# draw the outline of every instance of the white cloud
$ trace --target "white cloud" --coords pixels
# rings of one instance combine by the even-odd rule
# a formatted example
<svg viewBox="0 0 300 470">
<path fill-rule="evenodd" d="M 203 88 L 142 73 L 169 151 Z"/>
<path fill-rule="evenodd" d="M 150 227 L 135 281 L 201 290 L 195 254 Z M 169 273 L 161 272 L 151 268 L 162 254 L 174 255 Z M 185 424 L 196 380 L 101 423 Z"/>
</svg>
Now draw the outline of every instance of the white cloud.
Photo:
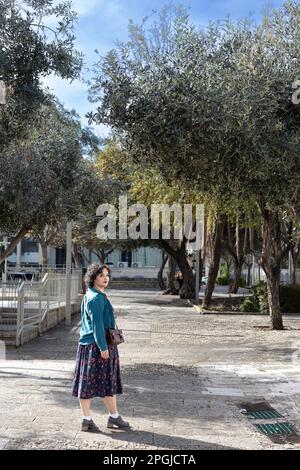
<svg viewBox="0 0 300 470">
<path fill-rule="evenodd" d="M 79 15 L 84 15 L 88 13 L 89 13 L 96 8 L 105 4 L 104 0 L 72 0 L 73 8 L 78 14 Z M 109 1 L 105 3 L 111 3 Z"/>
<path fill-rule="evenodd" d="M 107 20 L 112 20 L 115 26 L 118 23 L 122 24 L 124 21 L 123 11 L 123 7 L 120 1 L 121 0 L 72 0 L 72 5 L 73 10 L 77 12 L 79 18 L 88 15 L 92 14 L 94 12 L 99 14 L 99 9 L 102 16 Z M 43 19 L 43 24 L 49 27 L 54 29 L 57 27 L 57 23 L 58 19 L 53 15 L 47 17 Z M 53 4 L 55 5 L 61 2 L 63 0 L 55 0 Z"/>
<path fill-rule="evenodd" d="M 87 112 L 91 110 L 91 105 L 87 98 L 88 94 L 88 90 L 87 85 L 78 80 L 75 80 L 71 83 L 70 81 L 62 79 L 52 74 L 42 80 L 42 85 L 49 88 L 50 92 L 55 95 L 64 106 L 68 109 L 75 109 L 81 117 L 83 121 L 87 120 L 83 117 Z"/>
<path fill-rule="evenodd" d="M 112 17 L 117 14 L 121 11 L 122 7 L 120 0 L 72 0 L 72 8 L 80 15 L 86 15 L 90 13 L 94 10 L 101 8 L 106 16 Z M 56 0 L 52 3 L 55 5 L 59 4 L 62 0 Z"/>
<path fill-rule="evenodd" d="M 58 94 L 63 94 L 67 99 L 75 96 L 79 93 L 84 93 L 88 91 L 87 87 L 84 83 L 79 80 L 75 80 L 71 83 L 70 81 L 66 80 L 52 74 L 42 80 L 42 85 L 49 87 L 50 90 Z"/>
<path fill-rule="evenodd" d="M 87 85 L 75 79 L 72 83 L 54 75 L 50 75 L 42 80 L 43 86 L 48 88 L 59 100 L 67 109 L 75 109 L 81 118 L 81 121 L 84 126 L 88 126 L 88 120 L 85 116 L 87 113 L 95 109 L 96 105 L 87 100 L 88 90 Z M 95 133 L 99 138 L 103 138 L 107 137 L 110 131 L 109 127 L 101 124 L 99 125 L 91 125 Z"/>
<path fill-rule="evenodd" d="M 113 17 L 116 15 L 120 14 L 123 8 L 120 2 L 121 1 L 115 0 L 112 1 L 107 1 L 105 4 L 105 12 L 108 17 Z"/>
</svg>

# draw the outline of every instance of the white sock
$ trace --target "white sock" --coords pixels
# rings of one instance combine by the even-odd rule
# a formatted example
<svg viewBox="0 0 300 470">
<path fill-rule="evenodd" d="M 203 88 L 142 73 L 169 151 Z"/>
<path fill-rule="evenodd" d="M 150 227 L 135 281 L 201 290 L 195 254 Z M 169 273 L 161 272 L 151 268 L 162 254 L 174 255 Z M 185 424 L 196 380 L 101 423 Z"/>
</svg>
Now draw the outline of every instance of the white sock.
<svg viewBox="0 0 300 470">
<path fill-rule="evenodd" d="M 91 416 L 83 416 L 83 419 L 91 421 L 90 420 L 92 419 Z"/>
<path fill-rule="evenodd" d="M 109 413 L 110 417 L 114 418 L 118 418 L 119 415 L 118 412 L 116 413 Z"/>
</svg>

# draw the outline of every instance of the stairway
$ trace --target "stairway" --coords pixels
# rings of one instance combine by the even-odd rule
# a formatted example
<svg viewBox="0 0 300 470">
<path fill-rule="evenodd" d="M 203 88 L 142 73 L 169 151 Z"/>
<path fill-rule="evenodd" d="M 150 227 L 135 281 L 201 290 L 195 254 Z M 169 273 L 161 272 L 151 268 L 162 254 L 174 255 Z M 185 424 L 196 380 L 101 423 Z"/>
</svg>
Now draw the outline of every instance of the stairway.
<svg viewBox="0 0 300 470">
<path fill-rule="evenodd" d="M 152 289 L 159 290 L 159 286 L 158 281 L 156 278 L 116 278 L 111 280 L 109 284 L 109 288 L 114 289 L 130 290 L 133 289 Z"/>
<path fill-rule="evenodd" d="M 17 314 L 15 313 L 4 313 L 3 310 L 1 314 L 0 312 L 0 341 L 4 342 L 6 346 L 15 346 L 16 342 L 16 334 Z"/>
</svg>

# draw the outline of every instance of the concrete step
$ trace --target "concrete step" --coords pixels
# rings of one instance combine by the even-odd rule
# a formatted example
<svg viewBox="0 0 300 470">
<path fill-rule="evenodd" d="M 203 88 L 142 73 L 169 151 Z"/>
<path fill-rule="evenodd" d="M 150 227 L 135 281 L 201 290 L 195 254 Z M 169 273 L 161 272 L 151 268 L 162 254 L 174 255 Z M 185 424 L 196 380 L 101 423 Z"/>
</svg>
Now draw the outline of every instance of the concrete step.
<svg viewBox="0 0 300 470">
<path fill-rule="evenodd" d="M 0 332 L 5 331 L 16 331 L 16 323 L 14 324 L 5 324 L 1 322 L 0 325 Z"/>
<path fill-rule="evenodd" d="M 16 332 L 10 331 L 4 332 L 6 331 L 0 331 L 0 340 L 5 342 L 14 339 L 15 341 L 16 337 Z"/>
<path fill-rule="evenodd" d="M 11 338 L 2 338 L 0 334 L 0 341 L 3 341 L 5 343 L 5 347 L 16 347 L 16 338 L 15 336 Z"/>
<path fill-rule="evenodd" d="M 0 341 L 2 341 L 4 342 L 6 347 L 9 346 L 15 346 L 16 344 L 16 332 L 11 332 L 13 331 L 7 332 L 0 330 Z"/>
<path fill-rule="evenodd" d="M 154 283 L 136 282 L 115 282 L 113 281 L 109 284 L 112 285 L 129 286 L 135 286 L 133 285 L 142 286 L 148 287 L 146 286 L 153 287 L 151 286 L 155 287 L 158 286 L 158 283 Z"/>
<path fill-rule="evenodd" d="M 150 290 L 159 290 L 159 287 L 157 286 L 144 285 L 140 285 L 132 284 L 134 285 L 126 284 L 122 285 L 114 284 L 115 285 L 110 285 L 109 288 L 114 289 L 132 290 L 136 289 L 137 290 L 149 289 Z"/>
<path fill-rule="evenodd" d="M 10 313 L 13 315 L 14 314 L 16 314 L 17 310 L 17 304 L 14 308 L 14 306 L 2 306 L 1 309 L 0 317 L 2 314 L 6 314 L 6 315 Z"/>
<path fill-rule="evenodd" d="M 4 326 L 6 327 L 7 326 L 13 325 L 14 327 L 17 323 L 17 316 L 12 316 L 10 317 L 6 316 L 2 316 L 4 317 L 0 317 L 0 329 L 1 331 L 1 327 Z"/>
<path fill-rule="evenodd" d="M 116 289 L 116 288 L 121 289 L 135 289 L 135 288 L 139 289 L 148 288 L 155 289 L 159 289 L 158 279 L 133 279 L 115 278 L 117 279 L 112 279 L 111 283 L 109 284 L 109 288 Z"/>
</svg>

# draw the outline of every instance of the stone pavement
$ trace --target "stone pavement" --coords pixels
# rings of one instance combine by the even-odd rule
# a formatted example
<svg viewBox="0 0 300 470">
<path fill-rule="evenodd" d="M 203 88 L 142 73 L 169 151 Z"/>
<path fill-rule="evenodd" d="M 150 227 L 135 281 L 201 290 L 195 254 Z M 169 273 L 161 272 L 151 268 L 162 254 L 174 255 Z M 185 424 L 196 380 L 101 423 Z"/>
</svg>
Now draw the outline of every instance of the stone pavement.
<svg viewBox="0 0 300 470">
<path fill-rule="evenodd" d="M 107 294 L 116 310 L 121 309 L 118 315 L 118 326 L 124 330 L 127 342 L 119 346 L 124 394 L 118 397 L 119 411 L 134 427 L 133 431 L 127 432 L 106 430 L 106 413 L 101 398 L 92 400 L 92 416 L 103 431 L 100 435 L 79 432 L 81 415 L 77 399 L 71 396 L 71 389 L 80 324 L 80 315 L 74 315 L 72 327 L 60 325 L 20 348 L 6 350 L 6 360 L 0 361 L 0 448 L 5 449 L 255 449 L 300 449 L 300 444 L 274 444 L 266 437 L 258 432 L 239 411 L 239 404 L 245 401 L 254 402 L 266 400 L 299 429 L 300 425 L 300 379 L 299 374 L 300 352 L 300 316 L 285 317 L 286 331 L 267 331 L 268 317 L 259 315 L 199 314 L 188 302 L 175 296 L 164 296 L 158 291 L 122 291 L 108 290 Z"/>
</svg>

